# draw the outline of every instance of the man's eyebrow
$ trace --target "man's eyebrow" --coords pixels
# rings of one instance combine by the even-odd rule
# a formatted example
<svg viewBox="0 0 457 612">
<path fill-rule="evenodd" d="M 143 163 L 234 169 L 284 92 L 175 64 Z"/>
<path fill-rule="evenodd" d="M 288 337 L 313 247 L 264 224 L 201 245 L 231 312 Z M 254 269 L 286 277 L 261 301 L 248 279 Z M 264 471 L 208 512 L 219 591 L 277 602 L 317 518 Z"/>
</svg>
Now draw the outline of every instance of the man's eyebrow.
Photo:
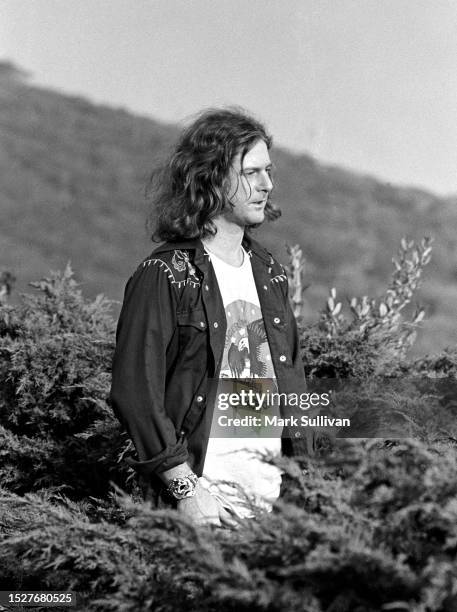
<svg viewBox="0 0 457 612">
<path fill-rule="evenodd" d="M 270 163 L 264 166 L 243 166 L 243 170 L 257 170 L 268 169 L 273 167 L 273 163 L 271 161 Z"/>
</svg>

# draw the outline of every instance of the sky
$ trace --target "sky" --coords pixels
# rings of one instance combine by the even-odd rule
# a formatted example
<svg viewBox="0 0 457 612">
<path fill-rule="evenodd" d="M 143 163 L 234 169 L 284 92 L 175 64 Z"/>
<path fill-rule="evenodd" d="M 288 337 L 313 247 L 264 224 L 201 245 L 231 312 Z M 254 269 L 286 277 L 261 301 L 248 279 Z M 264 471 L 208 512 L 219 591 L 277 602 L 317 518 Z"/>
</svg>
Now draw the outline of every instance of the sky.
<svg viewBox="0 0 457 612">
<path fill-rule="evenodd" d="M 32 82 L 169 122 L 184 124 L 192 114 L 205 107 L 226 104 L 240 104 L 266 122 L 277 144 L 313 155 L 316 159 L 374 175 L 389 182 L 420 186 L 442 195 L 457 194 L 457 0 L 41 0 L 0 0 L 0 60 L 10 60 L 30 73 Z"/>
</svg>

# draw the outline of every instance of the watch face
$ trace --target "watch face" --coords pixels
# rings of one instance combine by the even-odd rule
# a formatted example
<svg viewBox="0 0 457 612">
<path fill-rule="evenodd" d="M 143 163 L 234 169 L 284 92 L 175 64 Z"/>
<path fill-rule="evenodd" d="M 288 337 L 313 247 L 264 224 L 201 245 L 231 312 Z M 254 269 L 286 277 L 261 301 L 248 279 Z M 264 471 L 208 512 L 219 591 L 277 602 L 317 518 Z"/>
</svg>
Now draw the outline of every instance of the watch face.
<svg viewBox="0 0 457 612">
<path fill-rule="evenodd" d="M 188 476 L 173 479 L 168 488 L 169 492 L 177 499 L 182 499 L 193 496 L 195 493 L 196 482 Z"/>
</svg>

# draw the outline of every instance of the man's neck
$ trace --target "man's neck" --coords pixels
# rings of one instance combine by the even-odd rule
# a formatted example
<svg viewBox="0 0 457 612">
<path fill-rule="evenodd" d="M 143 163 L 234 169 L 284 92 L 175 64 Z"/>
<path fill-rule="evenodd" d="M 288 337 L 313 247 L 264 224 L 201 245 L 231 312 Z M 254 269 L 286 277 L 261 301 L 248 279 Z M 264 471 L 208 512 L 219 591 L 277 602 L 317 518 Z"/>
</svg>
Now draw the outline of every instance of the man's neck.
<svg viewBox="0 0 457 612">
<path fill-rule="evenodd" d="M 243 253 L 241 245 L 244 234 L 244 228 L 228 222 L 222 217 L 213 221 L 217 228 L 217 233 L 213 236 L 207 236 L 202 241 L 205 246 L 218 257 L 224 261 L 234 266 L 240 266 L 243 261 Z"/>
</svg>

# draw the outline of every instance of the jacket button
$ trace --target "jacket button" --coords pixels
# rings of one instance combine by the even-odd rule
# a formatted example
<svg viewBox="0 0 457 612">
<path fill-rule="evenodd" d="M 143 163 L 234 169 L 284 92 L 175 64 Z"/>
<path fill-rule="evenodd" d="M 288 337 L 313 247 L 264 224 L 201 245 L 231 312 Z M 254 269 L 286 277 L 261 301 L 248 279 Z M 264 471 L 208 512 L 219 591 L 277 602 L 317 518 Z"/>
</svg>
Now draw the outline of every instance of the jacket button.
<svg viewBox="0 0 457 612">
<path fill-rule="evenodd" d="M 264 285 L 263 288 L 265 290 L 269 289 L 268 288 L 267 285 Z"/>
<path fill-rule="evenodd" d="M 301 437 L 301 433 L 298 431 L 296 432 L 294 433 L 296 434 L 294 434 L 296 438 L 300 438 Z"/>
<path fill-rule="evenodd" d="M 205 326 L 205 324 L 202 320 L 200 323 L 200 327 L 204 328 Z"/>
<path fill-rule="evenodd" d="M 280 322 L 280 318 L 279 317 L 275 317 L 274 319 L 274 323 L 277 324 L 281 323 Z"/>
<path fill-rule="evenodd" d="M 213 324 L 214 328 L 218 328 L 218 322 L 214 322 Z"/>
<path fill-rule="evenodd" d="M 202 395 L 198 395 L 196 399 L 198 403 L 201 403 L 203 401 L 204 397 Z"/>
<path fill-rule="evenodd" d="M 280 363 L 281 362 L 285 362 L 286 361 L 286 357 L 285 355 L 281 355 L 279 358 Z"/>
<path fill-rule="evenodd" d="M 206 291 L 209 291 L 209 287 L 206 283 L 204 287 Z"/>
</svg>

